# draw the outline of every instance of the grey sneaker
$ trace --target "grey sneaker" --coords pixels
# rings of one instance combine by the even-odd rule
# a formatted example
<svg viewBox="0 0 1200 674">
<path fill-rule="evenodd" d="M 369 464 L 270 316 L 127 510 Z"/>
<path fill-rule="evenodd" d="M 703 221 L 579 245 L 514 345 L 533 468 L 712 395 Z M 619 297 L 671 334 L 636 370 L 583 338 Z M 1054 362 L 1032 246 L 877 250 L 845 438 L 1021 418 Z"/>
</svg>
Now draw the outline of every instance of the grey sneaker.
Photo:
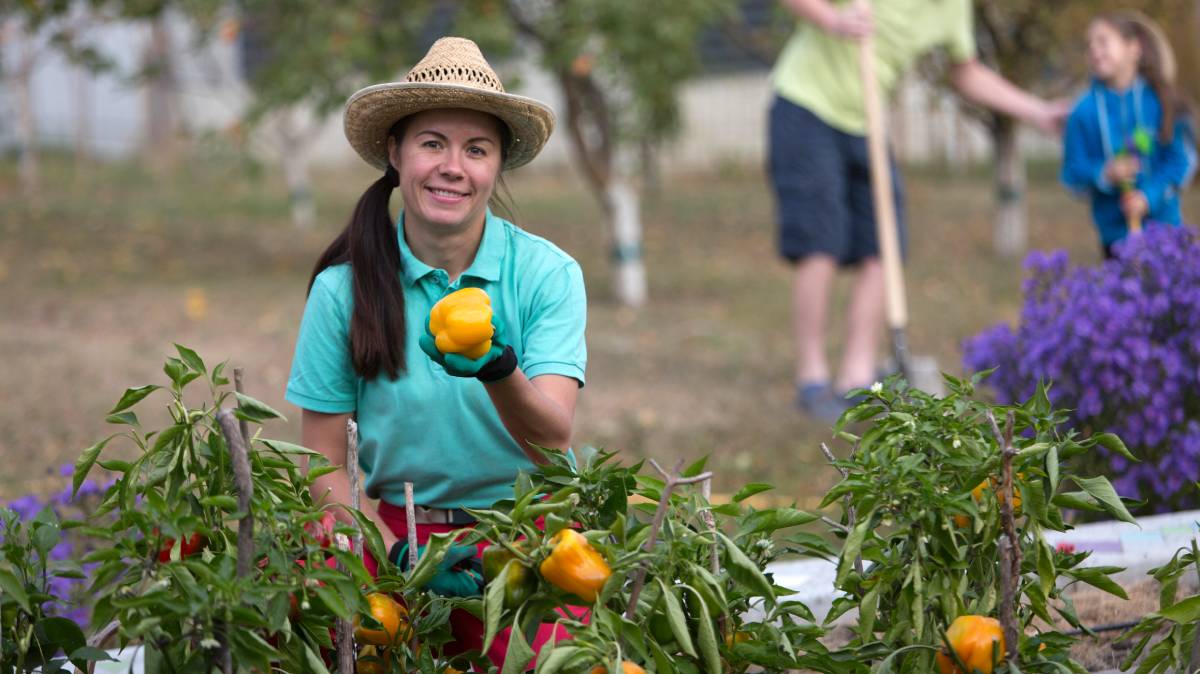
<svg viewBox="0 0 1200 674">
<path fill-rule="evenodd" d="M 816 382 L 796 385 L 796 407 L 809 416 L 829 424 L 835 423 L 848 406 L 846 400 L 841 400 L 836 396 L 828 382 Z"/>
</svg>

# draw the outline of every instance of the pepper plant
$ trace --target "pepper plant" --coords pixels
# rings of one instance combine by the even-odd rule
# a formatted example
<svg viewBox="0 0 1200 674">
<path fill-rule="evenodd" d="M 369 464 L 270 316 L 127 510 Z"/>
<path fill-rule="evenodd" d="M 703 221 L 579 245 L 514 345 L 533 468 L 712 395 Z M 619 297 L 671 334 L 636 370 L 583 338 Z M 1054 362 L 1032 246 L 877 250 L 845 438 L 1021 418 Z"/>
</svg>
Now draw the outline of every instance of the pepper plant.
<svg viewBox="0 0 1200 674">
<path fill-rule="evenodd" d="M 1137 664 L 1136 674 L 1161 674 L 1169 671 L 1194 672 L 1200 669 L 1200 591 L 1183 599 L 1178 598 L 1180 580 L 1193 573 L 1200 582 L 1200 546 L 1194 538 L 1190 546 L 1178 549 L 1169 562 L 1148 572 L 1160 584 L 1160 609 L 1146 616 L 1121 639 L 1137 639 L 1136 643 L 1121 664 L 1120 669 L 1125 671 Z M 1159 640 L 1149 645 L 1157 635 Z"/>
<path fill-rule="evenodd" d="M 504 562 L 485 590 L 483 609 L 488 644 L 503 627 L 512 627 L 503 674 L 522 671 L 534 654 L 529 644 L 539 625 L 551 622 L 567 629 L 573 637 L 543 649 L 537 663 L 537 673 L 589 672 L 599 665 L 619 673 L 628 662 L 653 672 L 744 672 L 753 667 L 773 671 L 801 667 L 823 671 L 847 671 L 855 665 L 838 663 L 817 639 L 825 633 L 804 603 L 780 598 L 789 592 L 775 585 L 764 567 L 796 546 L 775 540 L 782 531 L 814 521 L 817 516 L 791 508 L 756 510 L 740 502 L 767 486 L 755 485 L 737 494 L 734 503 L 713 507 L 694 485 L 703 477 L 704 460 L 664 478 L 642 473 L 643 463 L 627 467 L 617 464 L 612 453 L 584 448 L 573 457 L 547 450 L 548 463 L 516 479 L 514 498 L 474 512 L 480 523 L 469 535 L 499 547 L 492 553 Z"/>
<path fill-rule="evenodd" d="M 74 486 L 78 489 L 96 465 L 118 476 L 104 494 L 95 519 L 80 529 L 101 543 L 83 562 L 98 564 L 92 572 L 93 624 L 114 626 L 119 644 L 142 643 L 147 671 L 206 671 L 233 666 L 265 671 L 326 672 L 334 662 L 333 626 L 336 620 L 356 618 L 365 628 L 381 628 L 364 601 L 364 591 L 396 592 L 420 620 L 411 627 L 432 644 L 448 641 L 447 609 L 417 590 L 434 570 L 447 545 L 435 542 L 418 566 L 402 576 L 387 564 L 377 583 L 345 542 L 355 528 L 336 522 L 327 507 L 313 501 L 309 489 L 316 478 L 335 469 L 320 454 L 287 442 L 263 438 L 256 426 L 282 415 L 261 402 L 229 390 L 223 362 L 210 370 L 193 350 L 177 345 L 178 356 L 165 361 L 166 386 L 150 385 L 127 389 L 106 419 L 125 428 L 85 450 L 76 463 Z M 234 413 L 247 433 L 253 535 L 244 567 L 239 573 L 238 532 L 246 513 L 239 505 L 235 465 L 218 420 L 219 409 L 237 404 Z M 133 408 L 154 394 L 165 395 L 171 423 L 163 429 L 145 430 Z M 378 530 L 360 512 L 349 511 L 363 533 L 365 546 L 377 559 L 386 560 Z M 102 458 L 101 453 L 117 438 L 133 444 L 133 458 Z M 414 648 L 398 643 L 390 659 L 415 658 Z M 205 384 L 200 404 L 190 406 L 184 396 L 194 397 L 194 382 Z"/>
<path fill-rule="evenodd" d="M 1102 511 L 1122 521 L 1134 521 L 1107 478 L 1078 475 L 1071 468 L 1077 459 L 1101 446 L 1135 461 L 1118 437 L 1100 432 L 1085 438 L 1062 428 L 1067 412 L 1052 408 L 1044 385 L 1020 405 L 991 405 L 973 397 L 982 374 L 967 380 L 944 376 L 949 393 L 942 399 L 908 387 L 900 378 L 859 392 L 865 400 L 847 412 L 834 430 L 854 448 L 846 458 L 833 461 L 844 478 L 827 493 L 823 505 L 842 508 L 835 532 L 845 540 L 837 559 L 836 588 L 845 594 L 834 601 L 827 624 L 855 607 L 859 612 L 856 635 L 848 649 L 866 661 L 887 654 L 880 668 L 922 673 L 934 670 L 934 653 L 942 648 L 947 627 L 961 615 L 998 616 L 1004 596 L 1000 561 L 1001 507 L 1006 497 L 1000 487 L 1001 447 L 1008 442 L 1015 451 L 1011 470 L 1019 569 L 1013 584 L 1020 670 L 1030 672 L 1085 671 L 1067 655 L 1073 638 L 1053 628 L 1056 615 L 1073 627 L 1082 628 L 1066 589 L 1080 582 L 1125 598 L 1125 591 L 1109 577 L 1119 568 L 1081 565 L 1089 553 L 1058 551 L 1045 540 L 1044 531 L 1066 531 L 1064 508 Z M 1011 427 L 1002 432 L 995 420 L 1011 416 Z M 857 434 L 845 429 L 864 421 Z"/>
</svg>

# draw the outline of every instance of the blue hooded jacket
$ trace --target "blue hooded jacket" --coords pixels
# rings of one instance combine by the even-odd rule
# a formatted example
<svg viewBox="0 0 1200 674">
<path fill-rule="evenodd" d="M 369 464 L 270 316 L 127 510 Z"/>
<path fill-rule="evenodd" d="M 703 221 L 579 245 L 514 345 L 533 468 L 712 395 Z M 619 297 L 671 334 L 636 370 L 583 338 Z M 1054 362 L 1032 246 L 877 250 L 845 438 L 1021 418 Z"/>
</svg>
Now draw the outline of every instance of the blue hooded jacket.
<svg viewBox="0 0 1200 674">
<path fill-rule="evenodd" d="M 1145 219 L 1178 226 L 1182 221 L 1179 192 L 1190 180 L 1197 167 L 1197 155 L 1192 131 L 1187 119 L 1177 118 L 1172 142 L 1162 145 L 1157 137 L 1162 104 L 1153 90 L 1140 76 L 1128 90 L 1115 91 L 1096 79 L 1075 105 L 1068 119 L 1064 139 L 1064 157 L 1060 180 L 1071 190 L 1090 197 L 1093 217 L 1103 244 L 1108 245 L 1125 237 L 1128 232 L 1125 218 L 1119 207 L 1120 187 L 1104 179 L 1103 170 L 1108 160 L 1123 150 L 1132 153 L 1134 132 L 1140 127 L 1154 139 L 1149 157 L 1141 156 L 1141 168 L 1136 180 L 1136 188 L 1145 194 L 1150 210 Z"/>
</svg>

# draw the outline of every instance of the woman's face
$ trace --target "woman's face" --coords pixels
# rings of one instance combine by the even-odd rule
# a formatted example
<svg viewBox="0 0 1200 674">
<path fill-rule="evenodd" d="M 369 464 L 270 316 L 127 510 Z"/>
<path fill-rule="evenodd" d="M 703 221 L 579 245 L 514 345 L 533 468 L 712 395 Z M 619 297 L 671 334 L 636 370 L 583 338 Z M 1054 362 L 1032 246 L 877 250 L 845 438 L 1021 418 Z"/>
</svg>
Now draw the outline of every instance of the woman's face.
<svg viewBox="0 0 1200 674">
<path fill-rule="evenodd" d="M 1125 38 L 1111 23 L 1101 20 L 1091 22 L 1087 32 L 1087 46 L 1089 67 L 1094 75 L 1099 79 L 1106 82 L 1123 82 L 1131 78 L 1136 74 L 1141 54 L 1140 44 L 1136 38 Z"/>
<path fill-rule="evenodd" d="M 482 225 L 488 202 L 493 193 L 502 165 L 501 122 L 492 115 L 466 109 L 439 109 L 417 113 L 408 118 L 399 144 L 389 138 L 389 157 L 399 176 L 399 187 L 404 201 L 405 227 L 421 227 L 432 234 L 462 232 Z"/>
</svg>

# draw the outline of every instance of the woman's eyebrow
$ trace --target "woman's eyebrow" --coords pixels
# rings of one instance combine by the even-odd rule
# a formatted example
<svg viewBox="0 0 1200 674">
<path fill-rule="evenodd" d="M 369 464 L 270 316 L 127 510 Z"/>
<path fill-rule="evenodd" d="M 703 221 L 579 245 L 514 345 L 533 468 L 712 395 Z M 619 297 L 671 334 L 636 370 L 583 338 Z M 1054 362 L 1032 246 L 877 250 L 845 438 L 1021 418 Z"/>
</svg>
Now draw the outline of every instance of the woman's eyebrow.
<svg viewBox="0 0 1200 674">
<path fill-rule="evenodd" d="M 440 132 L 433 129 L 425 129 L 418 132 L 414 135 L 419 136 L 427 134 L 432 135 L 442 140 L 448 140 L 448 136 Z M 497 144 L 496 140 L 489 136 L 483 135 L 470 138 L 466 141 L 469 143 L 488 142 L 493 144 Z"/>
</svg>

